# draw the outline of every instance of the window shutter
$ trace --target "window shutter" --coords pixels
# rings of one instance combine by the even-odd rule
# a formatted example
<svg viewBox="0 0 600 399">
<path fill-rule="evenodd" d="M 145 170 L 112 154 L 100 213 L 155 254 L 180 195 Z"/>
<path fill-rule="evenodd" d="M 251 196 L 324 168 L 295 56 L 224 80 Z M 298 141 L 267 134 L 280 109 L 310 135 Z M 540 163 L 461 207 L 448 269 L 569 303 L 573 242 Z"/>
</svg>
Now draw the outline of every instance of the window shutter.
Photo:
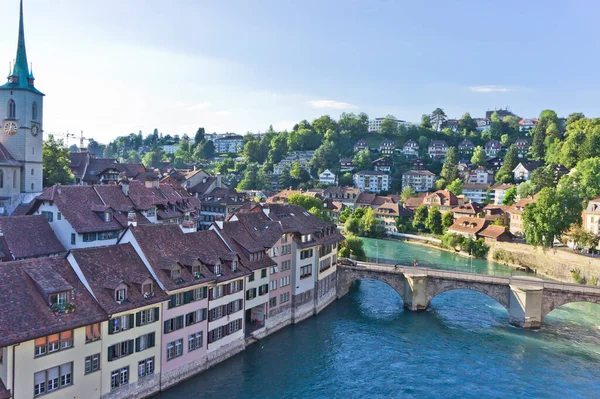
<svg viewBox="0 0 600 399">
<path fill-rule="evenodd" d="M 135 339 L 135 351 L 138 352 L 140 351 L 140 337 L 139 337 Z"/>
<path fill-rule="evenodd" d="M 192 292 L 190 291 L 186 291 L 184 294 L 184 304 L 187 304 L 191 302 L 191 296 Z"/>
<path fill-rule="evenodd" d="M 136 326 L 140 326 L 141 324 L 141 312 L 137 312 L 136 315 Z"/>
<path fill-rule="evenodd" d="M 249 300 L 250 298 L 250 291 L 249 289 L 246 293 L 246 300 Z"/>
<path fill-rule="evenodd" d="M 189 313 L 185 315 L 185 325 L 188 326 L 191 324 L 191 314 Z"/>
<path fill-rule="evenodd" d="M 134 323 L 134 315 L 133 313 L 129 315 L 129 328 L 133 328 L 135 326 Z"/>
<path fill-rule="evenodd" d="M 112 319 L 108 321 L 108 334 L 113 334 L 114 332 L 114 328 L 113 321 Z"/>
<path fill-rule="evenodd" d="M 203 320 L 206 320 L 207 318 L 207 310 L 205 307 L 203 310 L 202 308 L 203 316 Z"/>
<path fill-rule="evenodd" d="M 175 307 L 175 297 L 176 296 L 172 295 L 171 294 L 170 299 L 168 306 L 169 309 Z"/>
<path fill-rule="evenodd" d="M 164 333 L 168 333 L 170 332 L 169 327 L 169 320 L 165 320 L 167 321 L 164 321 Z"/>
<path fill-rule="evenodd" d="M 108 348 L 108 361 L 112 361 L 113 359 L 113 350 L 114 346 L 112 346 Z"/>
<path fill-rule="evenodd" d="M 211 300 L 214 299 L 214 290 L 212 287 L 209 292 L 210 298 Z"/>
<path fill-rule="evenodd" d="M 208 295 L 208 287 L 204 287 L 203 290 L 203 296 L 205 299 Z"/>
<path fill-rule="evenodd" d="M 134 341 L 133 339 L 128 342 L 129 351 L 128 349 L 128 353 L 130 354 L 133 353 L 134 347 Z"/>
<path fill-rule="evenodd" d="M 150 348 L 154 347 L 155 343 L 155 332 L 151 332 L 153 333 L 148 334 L 148 348 Z"/>
<path fill-rule="evenodd" d="M 159 307 L 155 307 L 157 308 L 154 308 L 154 321 L 158 321 L 159 319 Z"/>
<path fill-rule="evenodd" d="M 176 320 L 177 325 L 177 329 L 179 329 L 183 328 L 184 323 L 183 320 L 183 315 L 179 316 L 178 316 Z"/>
<path fill-rule="evenodd" d="M 232 310 L 232 305 L 230 302 L 228 305 L 227 303 L 226 310 L 227 315 L 231 314 Z"/>
</svg>

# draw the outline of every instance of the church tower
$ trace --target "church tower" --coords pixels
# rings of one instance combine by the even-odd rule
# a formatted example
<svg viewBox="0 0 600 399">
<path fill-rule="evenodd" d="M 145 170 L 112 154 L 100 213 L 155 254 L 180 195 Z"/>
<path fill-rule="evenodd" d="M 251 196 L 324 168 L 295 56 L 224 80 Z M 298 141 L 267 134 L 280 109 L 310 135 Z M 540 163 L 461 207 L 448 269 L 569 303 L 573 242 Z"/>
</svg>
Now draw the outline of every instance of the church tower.
<svg viewBox="0 0 600 399">
<path fill-rule="evenodd" d="M 33 193 L 40 193 L 43 188 L 43 163 L 42 156 L 43 130 L 43 100 L 44 94 L 35 88 L 33 73 L 28 63 L 25 44 L 23 14 L 23 0 L 20 1 L 20 10 L 17 52 L 12 71 L 9 70 L 8 82 L 0 87 L 0 120 L 2 124 L 0 132 L 0 143 L 5 148 L 0 148 L 0 193 L 5 195 L 20 194 L 23 201 L 28 202 Z M 19 166 L 17 171 L 14 165 Z"/>
</svg>

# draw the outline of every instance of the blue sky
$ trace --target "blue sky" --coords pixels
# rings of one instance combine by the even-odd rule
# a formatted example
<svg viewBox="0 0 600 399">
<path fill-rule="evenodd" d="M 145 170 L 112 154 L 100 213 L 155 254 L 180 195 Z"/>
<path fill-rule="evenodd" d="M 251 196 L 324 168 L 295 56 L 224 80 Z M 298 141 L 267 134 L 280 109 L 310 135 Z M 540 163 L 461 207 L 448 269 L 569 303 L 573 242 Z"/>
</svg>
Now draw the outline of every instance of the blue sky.
<svg viewBox="0 0 600 399">
<path fill-rule="evenodd" d="M 531 117 L 548 107 L 563 115 L 577 111 L 596 117 L 600 105 L 598 68 L 600 42 L 596 27 L 600 4 L 592 1 L 396 1 L 258 0 L 254 1 L 132 0 L 105 0 L 101 2 L 73 0 L 24 0 L 26 41 L 29 61 L 33 62 L 36 86 L 46 94 L 44 113 L 45 132 L 80 132 L 105 142 L 117 136 L 141 130 L 149 134 L 155 127 L 166 134 L 193 133 L 199 125 L 216 132 L 265 131 L 271 123 L 278 129 L 291 128 L 295 122 L 328 114 L 337 118 L 341 112 L 365 112 L 373 117 L 389 114 L 415 123 L 437 106 L 444 108 L 449 117 L 460 117 L 465 111 L 479 117 L 488 109 L 508 106 L 517 114 Z M 18 0 L 3 0 L 3 22 L 0 26 L 0 55 L 6 66 L 15 57 L 18 22 Z"/>
</svg>

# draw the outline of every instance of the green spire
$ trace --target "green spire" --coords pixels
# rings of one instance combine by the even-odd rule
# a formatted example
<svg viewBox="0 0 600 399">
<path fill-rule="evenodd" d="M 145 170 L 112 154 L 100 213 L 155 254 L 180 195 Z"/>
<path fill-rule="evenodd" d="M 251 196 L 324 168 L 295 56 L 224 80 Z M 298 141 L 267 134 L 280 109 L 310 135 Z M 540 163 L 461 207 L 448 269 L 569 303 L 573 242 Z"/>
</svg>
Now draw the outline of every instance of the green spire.
<svg viewBox="0 0 600 399">
<path fill-rule="evenodd" d="M 20 0 L 20 13 L 19 26 L 18 43 L 16 59 L 13 70 L 13 76 L 17 76 L 19 79 L 19 86 L 28 86 L 28 79 L 30 75 L 28 65 L 26 52 L 24 32 L 23 13 L 23 0 Z"/>
</svg>

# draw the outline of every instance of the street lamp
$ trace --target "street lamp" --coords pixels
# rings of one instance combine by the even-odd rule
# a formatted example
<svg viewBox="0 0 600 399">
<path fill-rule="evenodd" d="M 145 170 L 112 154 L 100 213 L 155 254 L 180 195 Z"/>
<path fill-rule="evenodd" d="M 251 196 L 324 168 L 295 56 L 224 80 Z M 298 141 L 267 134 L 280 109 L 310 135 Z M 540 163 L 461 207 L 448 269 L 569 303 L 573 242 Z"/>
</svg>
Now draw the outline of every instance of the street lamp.
<svg viewBox="0 0 600 399">
<path fill-rule="evenodd" d="M 376 247 L 376 263 L 379 263 L 378 245 L 378 241 L 377 240 L 375 245 Z"/>
</svg>

